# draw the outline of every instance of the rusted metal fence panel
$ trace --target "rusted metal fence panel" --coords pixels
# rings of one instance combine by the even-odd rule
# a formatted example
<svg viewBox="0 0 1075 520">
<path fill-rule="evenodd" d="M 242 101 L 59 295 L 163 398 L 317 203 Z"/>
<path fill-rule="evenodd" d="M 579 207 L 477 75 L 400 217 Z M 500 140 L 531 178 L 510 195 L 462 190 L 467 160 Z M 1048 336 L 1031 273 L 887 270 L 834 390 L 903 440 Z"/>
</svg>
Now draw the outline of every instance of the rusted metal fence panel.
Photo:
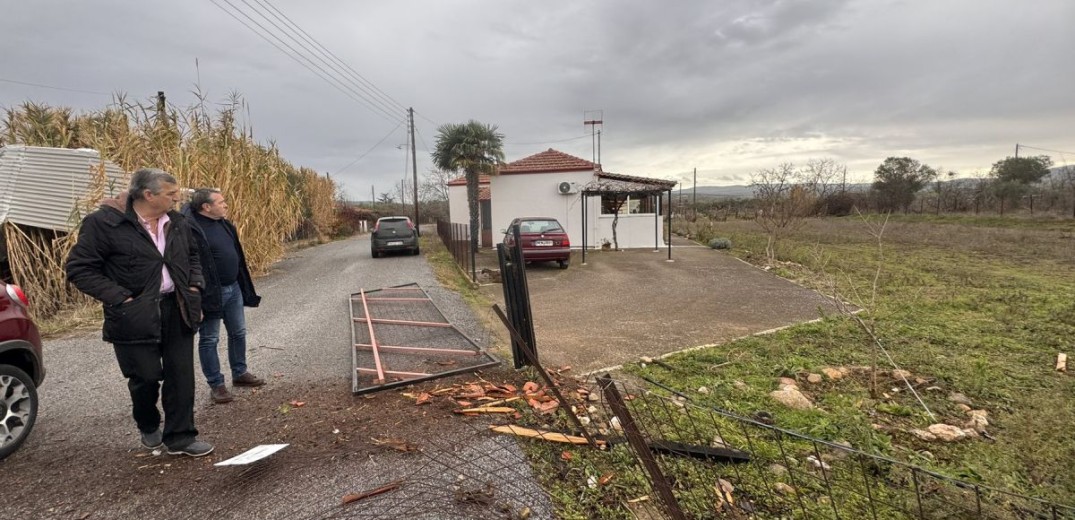
<svg viewBox="0 0 1075 520">
<path fill-rule="evenodd" d="M 441 240 L 463 272 L 473 281 L 477 280 L 476 268 L 474 251 L 470 248 L 470 238 L 469 229 L 466 224 L 448 222 L 441 220 L 437 220 L 437 232 Z"/>
</svg>

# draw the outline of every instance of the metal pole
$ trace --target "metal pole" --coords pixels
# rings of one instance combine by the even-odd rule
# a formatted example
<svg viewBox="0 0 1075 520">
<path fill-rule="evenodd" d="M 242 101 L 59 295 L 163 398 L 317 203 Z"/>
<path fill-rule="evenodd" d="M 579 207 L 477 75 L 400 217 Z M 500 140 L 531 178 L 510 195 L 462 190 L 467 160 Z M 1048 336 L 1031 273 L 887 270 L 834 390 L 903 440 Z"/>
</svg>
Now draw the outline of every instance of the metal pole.
<svg viewBox="0 0 1075 520">
<path fill-rule="evenodd" d="M 416 159 L 415 134 L 414 115 L 414 111 L 412 107 L 408 109 L 410 132 L 412 168 L 413 172 L 413 197 L 415 221 L 414 220 L 416 234 L 420 235 L 420 220 L 418 196 L 418 185 Z"/>
<path fill-rule="evenodd" d="M 651 199 L 654 203 L 654 240 L 655 246 L 654 251 L 659 253 L 659 245 L 658 240 L 660 208 L 662 200 L 659 194 L 650 194 Z"/>
<path fill-rule="evenodd" d="M 671 231 L 671 218 L 669 218 L 667 228 L 667 238 L 668 256 L 667 260 L 670 261 L 672 260 L 671 251 L 672 229 Z M 671 206 L 671 201 L 672 195 L 671 188 L 668 191 L 668 202 Z"/>
<path fill-rule="evenodd" d="M 588 198 L 584 191 L 581 196 L 582 200 L 582 223 L 583 227 L 582 232 L 582 265 L 586 265 L 587 235 L 588 222 L 587 217 L 587 204 Z"/>
</svg>

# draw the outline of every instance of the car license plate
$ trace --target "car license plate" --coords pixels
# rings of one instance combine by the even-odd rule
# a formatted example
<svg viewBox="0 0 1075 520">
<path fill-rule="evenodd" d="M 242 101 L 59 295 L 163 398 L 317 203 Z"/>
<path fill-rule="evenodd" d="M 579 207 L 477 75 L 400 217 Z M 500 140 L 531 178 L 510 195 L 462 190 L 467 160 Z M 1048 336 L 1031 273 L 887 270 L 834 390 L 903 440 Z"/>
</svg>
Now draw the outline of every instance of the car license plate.
<svg viewBox="0 0 1075 520">
<path fill-rule="evenodd" d="M 535 246 L 542 247 L 552 246 L 553 245 L 553 241 L 549 240 L 536 240 L 534 243 Z"/>
<path fill-rule="evenodd" d="M 389 246 L 402 246 L 404 242 L 400 241 L 391 241 L 386 244 Z"/>
</svg>

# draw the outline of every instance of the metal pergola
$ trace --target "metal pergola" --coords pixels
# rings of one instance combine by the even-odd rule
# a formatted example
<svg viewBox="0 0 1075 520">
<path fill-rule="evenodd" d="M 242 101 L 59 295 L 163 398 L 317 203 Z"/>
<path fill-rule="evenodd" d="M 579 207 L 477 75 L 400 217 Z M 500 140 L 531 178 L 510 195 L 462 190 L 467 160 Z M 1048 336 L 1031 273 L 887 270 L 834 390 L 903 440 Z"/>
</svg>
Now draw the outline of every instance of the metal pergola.
<svg viewBox="0 0 1075 520">
<path fill-rule="evenodd" d="M 663 194 L 667 193 L 667 207 L 670 215 L 672 203 L 672 188 L 676 185 L 676 181 L 654 179 L 604 172 L 599 172 L 596 179 L 585 185 L 581 191 L 582 201 L 582 220 L 583 224 L 582 241 L 582 261 L 585 265 L 588 246 L 588 206 L 587 201 L 590 197 L 606 195 L 620 197 L 656 197 L 658 205 L 654 209 L 654 250 L 659 251 L 658 235 L 657 231 L 660 225 L 660 206 Z M 669 217 L 666 231 L 667 247 L 667 260 L 671 262 L 671 219 Z"/>
</svg>

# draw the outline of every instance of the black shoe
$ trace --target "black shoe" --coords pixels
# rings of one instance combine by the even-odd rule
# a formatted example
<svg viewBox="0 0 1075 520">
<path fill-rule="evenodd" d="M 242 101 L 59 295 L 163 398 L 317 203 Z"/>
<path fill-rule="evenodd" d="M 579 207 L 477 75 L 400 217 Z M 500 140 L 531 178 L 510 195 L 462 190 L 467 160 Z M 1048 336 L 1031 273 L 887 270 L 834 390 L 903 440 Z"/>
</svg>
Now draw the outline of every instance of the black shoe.
<svg viewBox="0 0 1075 520">
<path fill-rule="evenodd" d="M 230 393 L 225 385 L 223 385 L 216 387 L 211 387 L 211 393 L 210 393 L 212 401 L 217 404 L 222 404 L 230 402 L 234 400 L 234 396 Z"/>
<path fill-rule="evenodd" d="M 209 454 L 214 450 L 214 446 L 204 441 L 195 441 L 180 449 L 168 448 L 168 455 L 185 455 L 193 457 L 201 457 Z"/>
<path fill-rule="evenodd" d="M 246 372 L 239 376 L 233 378 L 233 385 L 236 386 L 255 387 L 262 386 L 266 383 L 264 380 L 248 372 Z"/>
<path fill-rule="evenodd" d="M 150 433 L 141 432 L 141 442 L 144 447 L 151 450 L 159 448 L 163 445 L 162 438 L 162 431 L 158 428 Z"/>
</svg>

